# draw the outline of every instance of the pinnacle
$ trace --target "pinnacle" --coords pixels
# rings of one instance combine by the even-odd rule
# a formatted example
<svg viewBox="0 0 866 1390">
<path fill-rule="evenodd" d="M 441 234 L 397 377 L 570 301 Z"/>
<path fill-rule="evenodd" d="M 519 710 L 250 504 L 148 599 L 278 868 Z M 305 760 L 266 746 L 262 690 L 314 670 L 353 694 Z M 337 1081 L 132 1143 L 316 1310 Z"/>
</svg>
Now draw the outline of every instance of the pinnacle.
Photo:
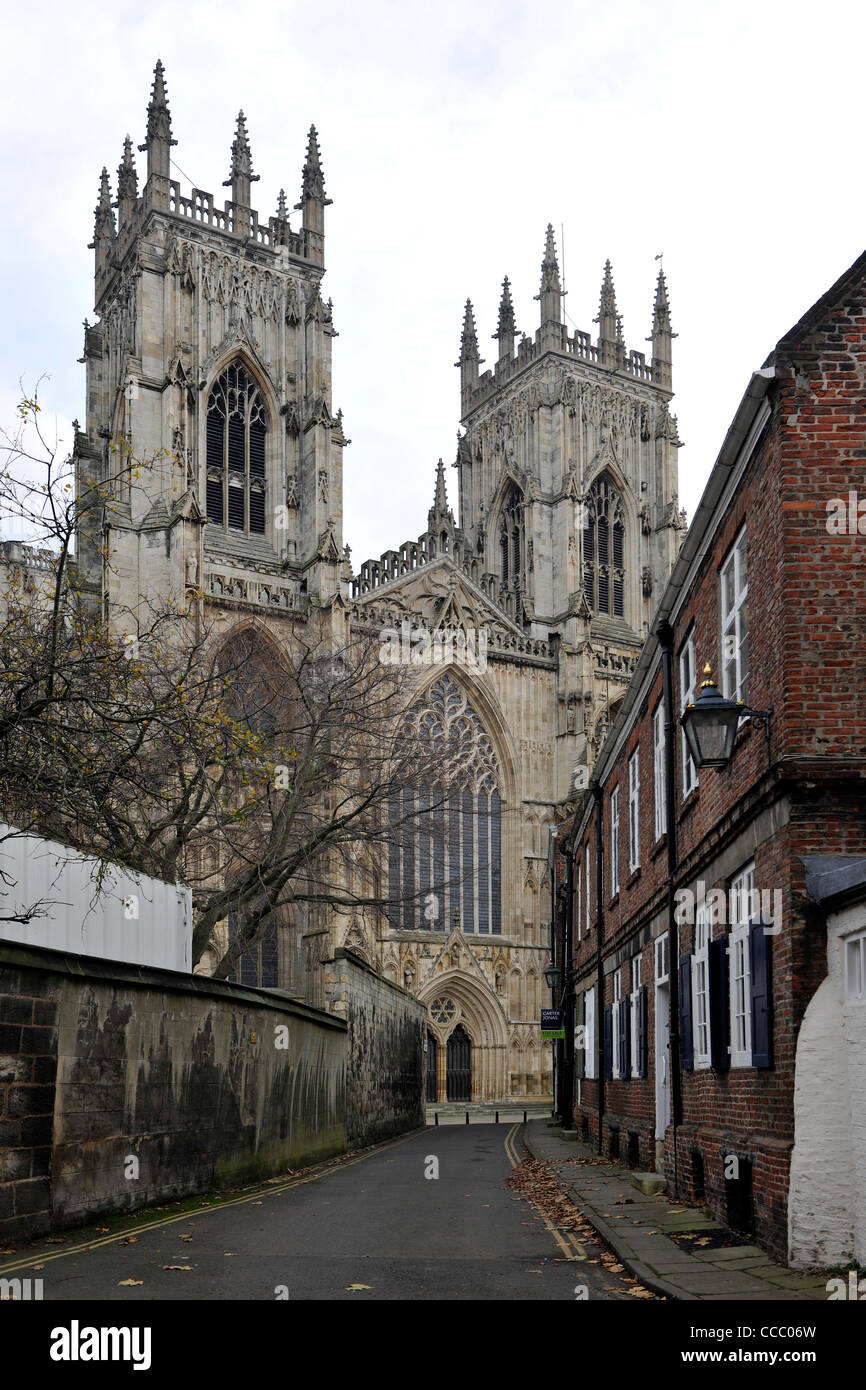
<svg viewBox="0 0 866 1390">
<path fill-rule="evenodd" d="M 498 338 L 509 335 L 513 336 L 516 331 L 514 308 L 511 293 L 509 280 L 506 274 L 502 283 L 502 291 L 499 308 L 499 314 L 497 331 L 491 336 Z"/>
<path fill-rule="evenodd" d="M 612 272 L 611 262 L 608 258 L 605 263 L 600 304 L 600 315 L 611 314 L 616 316 L 616 300 Z"/>
<path fill-rule="evenodd" d="M 155 139 L 165 140 L 171 145 L 177 143 L 171 138 L 170 119 L 163 64 L 158 58 L 154 70 L 154 77 L 151 97 L 147 110 L 147 122 L 146 145 L 138 147 L 143 150 Z"/>
<path fill-rule="evenodd" d="M 664 271 L 660 268 L 657 280 L 653 319 L 653 332 L 670 330 L 670 308 Z"/>
<path fill-rule="evenodd" d="M 325 205 L 329 205 L 331 200 L 325 197 L 324 180 L 318 143 L 318 134 L 315 125 L 311 124 L 309 131 L 306 155 L 302 173 L 302 202 L 295 206 L 301 208 L 305 199 L 313 199 L 321 202 Z"/>
<path fill-rule="evenodd" d="M 437 464 L 435 490 L 434 495 L 433 514 L 440 515 L 447 514 L 448 506 L 446 484 L 443 459 L 440 457 Z"/>
<path fill-rule="evenodd" d="M 288 216 L 286 204 L 286 197 L 284 188 L 281 188 L 278 195 L 277 220 L 284 222 L 288 220 Z"/>
</svg>

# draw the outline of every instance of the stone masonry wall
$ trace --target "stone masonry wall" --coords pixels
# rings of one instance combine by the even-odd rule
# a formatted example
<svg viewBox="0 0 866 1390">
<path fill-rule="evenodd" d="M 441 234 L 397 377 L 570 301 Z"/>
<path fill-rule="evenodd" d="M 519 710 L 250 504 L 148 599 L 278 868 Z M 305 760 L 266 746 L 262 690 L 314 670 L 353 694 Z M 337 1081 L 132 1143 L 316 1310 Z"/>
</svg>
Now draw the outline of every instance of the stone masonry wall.
<svg viewBox="0 0 866 1390">
<path fill-rule="evenodd" d="M 345 1103 L 346 1022 L 275 994 L 209 980 L 0 942 L 0 1236 L 19 1239 L 58 1226 L 83 1222 L 99 1211 L 133 1209 L 146 1203 L 269 1176 L 342 1151 L 346 1146 Z"/>
<path fill-rule="evenodd" d="M 426 1028 L 426 1006 L 402 988 L 382 978 L 359 957 L 344 948 L 336 948 L 333 959 L 325 964 L 325 989 L 330 1011 L 347 1019 L 349 1029 L 346 1078 L 346 1124 L 348 1145 L 354 1147 L 376 1143 L 393 1135 L 425 1125 L 424 1055 L 423 1046 Z"/>
</svg>

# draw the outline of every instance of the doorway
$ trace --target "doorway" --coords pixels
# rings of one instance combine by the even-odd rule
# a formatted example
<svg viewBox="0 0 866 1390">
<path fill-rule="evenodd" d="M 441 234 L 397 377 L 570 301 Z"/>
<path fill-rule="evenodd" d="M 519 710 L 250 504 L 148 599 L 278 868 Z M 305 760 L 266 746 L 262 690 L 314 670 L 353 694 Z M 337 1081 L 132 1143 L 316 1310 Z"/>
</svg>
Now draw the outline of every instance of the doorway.
<svg viewBox="0 0 866 1390">
<path fill-rule="evenodd" d="M 446 1097 L 448 1101 L 471 1101 L 471 1042 L 462 1025 L 458 1024 L 448 1038 L 446 1050 Z"/>
<path fill-rule="evenodd" d="M 427 1036 L 427 1071 L 426 1094 L 428 1103 L 436 1103 L 438 1099 L 437 1080 L 438 1048 L 437 1040 L 429 1030 Z"/>
</svg>

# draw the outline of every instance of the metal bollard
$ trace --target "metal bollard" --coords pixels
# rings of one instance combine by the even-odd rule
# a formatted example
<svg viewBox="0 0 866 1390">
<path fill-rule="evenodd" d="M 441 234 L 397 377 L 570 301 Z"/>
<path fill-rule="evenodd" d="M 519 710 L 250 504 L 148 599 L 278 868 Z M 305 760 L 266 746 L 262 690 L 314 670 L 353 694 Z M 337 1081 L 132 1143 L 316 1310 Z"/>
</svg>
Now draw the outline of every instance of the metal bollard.
<svg viewBox="0 0 866 1390">
<path fill-rule="evenodd" d="M 469 1122 L 469 1114 L 468 1109 L 465 1113 L 466 1117 L 466 1123 L 468 1126 Z"/>
<path fill-rule="evenodd" d="M 434 1120 L 435 1126 L 438 1126 L 439 1122 L 439 1113 L 438 1110 L 435 1114 Z"/>
<path fill-rule="evenodd" d="M 498 1109 L 495 1113 L 495 1122 L 498 1126 L 499 1120 L 499 1114 Z"/>
<path fill-rule="evenodd" d="M 523 1123 L 526 1124 L 527 1122 L 527 1112 L 528 1111 L 524 1110 L 523 1115 Z"/>
</svg>

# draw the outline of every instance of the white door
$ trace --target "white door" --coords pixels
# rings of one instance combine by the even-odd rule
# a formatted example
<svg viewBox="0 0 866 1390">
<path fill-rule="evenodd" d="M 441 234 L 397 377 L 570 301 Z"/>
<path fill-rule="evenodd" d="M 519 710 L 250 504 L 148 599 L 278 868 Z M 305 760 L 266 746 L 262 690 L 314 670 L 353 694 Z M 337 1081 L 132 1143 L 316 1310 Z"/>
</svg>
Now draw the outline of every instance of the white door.
<svg viewBox="0 0 866 1390">
<path fill-rule="evenodd" d="M 663 1140 L 667 1126 L 670 1122 L 670 1059 L 669 1036 L 669 981 L 655 985 L 655 1083 L 656 1115 L 655 1136 L 657 1140 Z"/>
</svg>

